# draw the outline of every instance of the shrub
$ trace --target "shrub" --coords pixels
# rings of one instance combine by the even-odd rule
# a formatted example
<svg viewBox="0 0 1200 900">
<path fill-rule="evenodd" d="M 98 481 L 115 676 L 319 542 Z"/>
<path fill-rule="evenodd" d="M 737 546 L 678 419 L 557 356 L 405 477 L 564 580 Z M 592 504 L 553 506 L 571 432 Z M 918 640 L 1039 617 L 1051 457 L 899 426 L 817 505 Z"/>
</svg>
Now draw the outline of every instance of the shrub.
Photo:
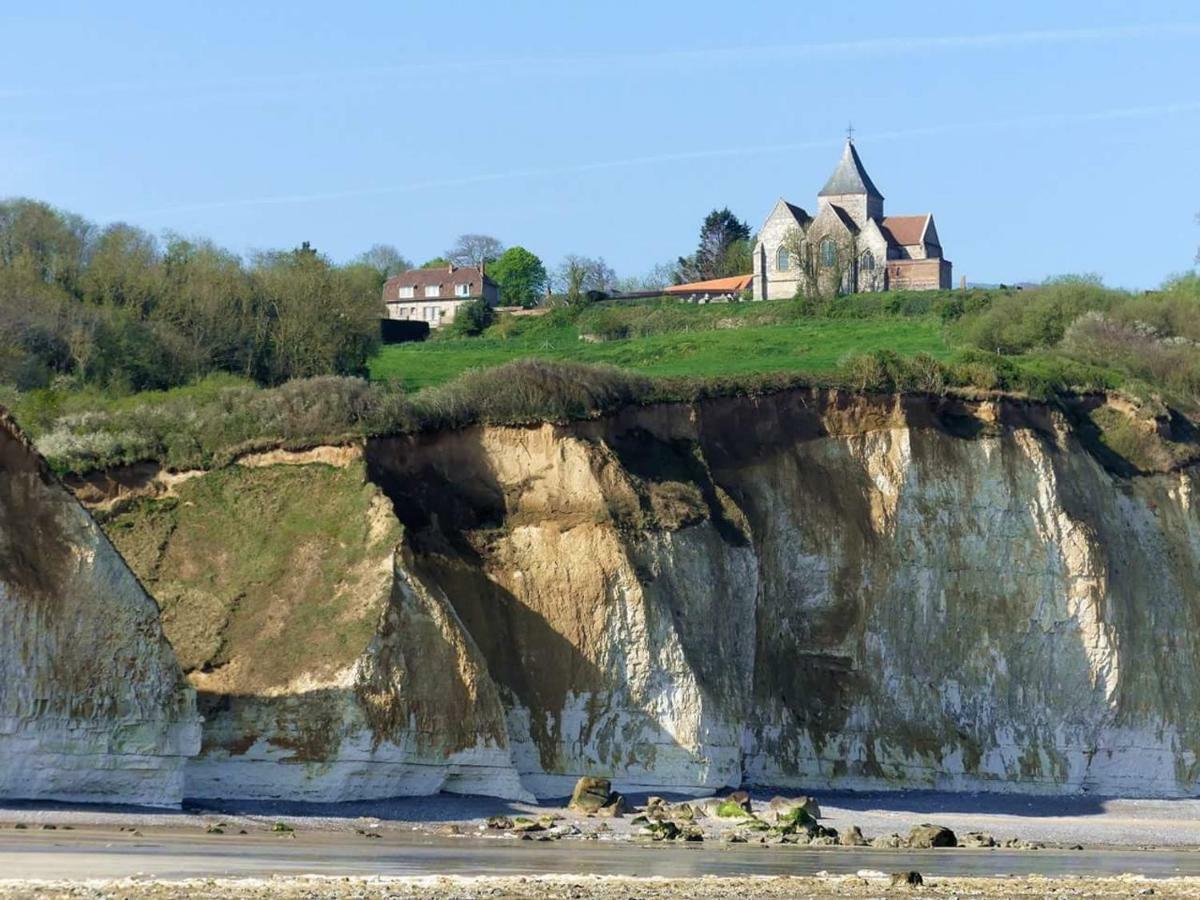
<svg viewBox="0 0 1200 900">
<path fill-rule="evenodd" d="M 485 299 L 481 298 L 467 303 L 459 308 L 451 324 L 450 332 L 457 336 L 477 336 L 483 333 L 497 319 L 494 308 Z"/>
<path fill-rule="evenodd" d="M 649 379 L 616 368 L 526 359 L 487 369 L 470 371 L 452 382 L 420 392 L 412 398 L 413 422 L 419 429 L 457 427 L 475 423 L 496 424 L 521 424 L 539 421 L 563 421 L 594 416 L 651 397 L 655 388 Z"/>
<path fill-rule="evenodd" d="M 964 314 L 959 320 L 957 332 L 965 342 L 980 349 L 1006 354 L 1019 354 L 1033 349 L 1054 347 L 1074 320 L 1088 311 L 1104 311 L 1127 296 L 1120 292 L 1107 289 L 1088 279 L 1063 279 L 1033 290 L 996 295 L 986 306 L 971 314 Z"/>
</svg>

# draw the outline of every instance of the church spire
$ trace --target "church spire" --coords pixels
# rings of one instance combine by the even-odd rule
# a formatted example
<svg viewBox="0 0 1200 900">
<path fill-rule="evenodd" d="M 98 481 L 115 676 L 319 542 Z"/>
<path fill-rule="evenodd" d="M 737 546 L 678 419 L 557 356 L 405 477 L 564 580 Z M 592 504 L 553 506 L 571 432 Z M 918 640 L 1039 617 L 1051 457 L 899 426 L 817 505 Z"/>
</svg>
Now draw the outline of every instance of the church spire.
<svg viewBox="0 0 1200 900">
<path fill-rule="evenodd" d="M 818 195 L 819 197 L 853 195 L 864 195 L 875 200 L 882 201 L 883 197 L 868 176 L 855 148 L 851 133 L 847 138 L 843 154 L 838 166 Z"/>
</svg>

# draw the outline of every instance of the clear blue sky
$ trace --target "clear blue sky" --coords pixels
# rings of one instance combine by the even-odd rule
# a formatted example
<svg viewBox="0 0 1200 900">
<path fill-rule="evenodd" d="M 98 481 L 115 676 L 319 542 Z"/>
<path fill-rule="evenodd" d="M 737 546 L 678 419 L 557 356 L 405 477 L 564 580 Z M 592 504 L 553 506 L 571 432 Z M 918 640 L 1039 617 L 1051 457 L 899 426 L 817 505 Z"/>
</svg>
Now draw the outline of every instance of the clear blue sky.
<svg viewBox="0 0 1200 900">
<path fill-rule="evenodd" d="M 693 248 L 700 219 L 711 208 L 727 205 L 756 228 L 779 195 L 811 209 L 852 119 L 859 151 L 893 214 L 933 211 L 955 272 L 976 281 L 1033 280 L 1061 272 L 1097 272 L 1117 286 L 1148 287 L 1192 265 L 1200 235 L 1195 216 L 1200 207 L 1200 4 L 1187 2 L 1085 0 L 897 3 L 727 2 L 353 2 L 5 3 L 0 18 L 0 194 L 37 197 L 103 222 L 122 219 L 152 230 L 209 236 L 237 251 L 292 246 L 305 239 L 340 261 L 382 241 L 419 261 L 441 253 L 460 232 L 484 232 L 528 247 L 553 264 L 566 252 L 602 256 L 622 274 L 638 274 Z"/>
</svg>

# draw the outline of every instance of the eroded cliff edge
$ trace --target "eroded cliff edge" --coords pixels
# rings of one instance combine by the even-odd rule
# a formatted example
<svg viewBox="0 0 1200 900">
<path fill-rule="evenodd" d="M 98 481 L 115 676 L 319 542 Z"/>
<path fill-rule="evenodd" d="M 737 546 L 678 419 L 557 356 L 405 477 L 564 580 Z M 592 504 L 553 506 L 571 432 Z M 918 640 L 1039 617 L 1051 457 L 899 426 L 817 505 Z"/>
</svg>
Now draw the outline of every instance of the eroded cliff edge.
<svg viewBox="0 0 1200 900">
<path fill-rule="evenodd" d="M 205 720 L 199 755 L 188 764 L 184 789 L 189 798 L 239 798 L 328 802 L 450 792 L 527 798 L 512 762 L 501 704 L 485 663 L 441 590 L 415 573 L 390 503 L 366 478 L 361 447 L 256 454 L 220 470 L 169 475 L 148 467 L 73 482 L 79 496 L 92 504 L 116 544 L 160 602 L 165 629 L 194 688 Z"/>
<path fill-rule="evenodd" d="M 188 771 L 189 795 L 351 799 L 450 789 L 492 794 L 562 796 L 579 774 L 610 774 L 619 787 L 697 791 L 736 784 L 1172 795 L 1195 794 L 1200 727 L 1192 713 L 1200 690 L 1200 530 L 1192 469 L 1147 474 L 1096 441 L 1096 421 L 1125 414 L 1101 397 L 1058 408 L 1019 400 L 878 396 L 795 389 L 771 395 L 632 408 L 599 420 L 520 427 L 485 427 L 372 440 L 364 447 L 269 455 L 209 473 L 130 475 L 76 482 L 78 494 L 102 510 L 105 528 L 163 605 L 164 625 L 199 692 L 207 721 L 203 751 Z"/>
<path fill-rule="evenodd" d="M 93 520 L 53 476 L 4 411 L 0 409 L 0 797 L 177 806 L 182 798 L 184 761 L 197 751 L 200 733 L 194 693 L 187 684 L 161 628 L 157 607 Z"/>
</svg>

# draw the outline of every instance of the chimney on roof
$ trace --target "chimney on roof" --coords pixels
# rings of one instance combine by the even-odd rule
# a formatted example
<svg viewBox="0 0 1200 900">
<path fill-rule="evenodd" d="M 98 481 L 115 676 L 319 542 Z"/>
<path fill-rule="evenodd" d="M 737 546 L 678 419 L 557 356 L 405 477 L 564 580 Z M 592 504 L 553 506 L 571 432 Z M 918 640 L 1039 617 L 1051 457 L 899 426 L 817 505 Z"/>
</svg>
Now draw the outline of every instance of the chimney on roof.
<svg viewBox="0 0 1200 900">
<path fill-rule="evenodd" d="M 478 269 L 481 277 L 485 274 L 485 267 L 486 261 L 481 258 Z"/>
<path fill-rule="evenodd" d="M 448 270 L 451 275 L 455 270 L 455 266 L 453 262 L 448 263 Z"/>
</svg>

